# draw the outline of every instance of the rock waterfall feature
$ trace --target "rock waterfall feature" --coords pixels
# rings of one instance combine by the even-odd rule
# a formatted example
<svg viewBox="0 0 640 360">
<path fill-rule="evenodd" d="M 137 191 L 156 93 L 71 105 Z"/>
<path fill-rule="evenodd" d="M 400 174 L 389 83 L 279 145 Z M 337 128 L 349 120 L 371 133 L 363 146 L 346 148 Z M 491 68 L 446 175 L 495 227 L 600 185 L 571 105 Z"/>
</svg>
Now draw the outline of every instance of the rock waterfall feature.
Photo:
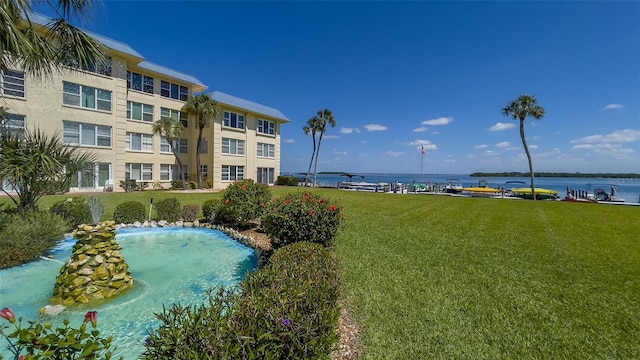
<svg viewBox="0 0 640 360">
<path fill-rule="evenodd" d="M 69 306 L 76 304 L 85 304 L 96 301 L 108 299 L 124 292 L 133 285 L 133 279 L 124 258 L 120 252 L 121 248 L 115 240 L 116 229 L 114 221 L 107 221 L 94 226 L 80 224 L 73 234 L 77 240 L 70 258 L 62 267 L 56 279 L 54 291 L 51 303 Z"/>
</svg>

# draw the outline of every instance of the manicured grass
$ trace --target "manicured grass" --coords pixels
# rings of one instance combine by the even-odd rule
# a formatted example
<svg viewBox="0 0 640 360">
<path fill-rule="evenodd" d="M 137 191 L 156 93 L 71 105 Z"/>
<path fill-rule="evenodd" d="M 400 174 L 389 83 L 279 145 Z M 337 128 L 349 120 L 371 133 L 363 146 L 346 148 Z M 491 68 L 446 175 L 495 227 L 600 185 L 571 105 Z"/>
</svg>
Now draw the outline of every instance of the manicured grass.
<svg viewBox="0 0 640 360">
<path fill-rule="evenodd" d="M 421 195 L 398 195 L 354 192 L 326 189 L 313 189 L 344 206 L 346 220 L 337 240 L 336 251 L 340 261 L 343 290 L 349 307 L 361 327 L 365 359 L 400 359 L 467 358 L 471 359 L 570 358 L 580 359 L 599 358 L 632 359 L 640 356 L 640 207 L 537 201 L 461 198 Z M 182 203 L 201 203 L 210 198 L 220 197 L 221 193 L 177 193 L 145 191 L 141 193 L 103 194 L 106 206 L 105 218 L 110 217 L 117 203 L 137 199 L 145 204 L 168 197 L 178 197 Z M 45 208 L 66 196 L 46 197 L 39 205 Z M 296 189 L 275 187 L 272 192 L 276 197 Z"/>
</svg>

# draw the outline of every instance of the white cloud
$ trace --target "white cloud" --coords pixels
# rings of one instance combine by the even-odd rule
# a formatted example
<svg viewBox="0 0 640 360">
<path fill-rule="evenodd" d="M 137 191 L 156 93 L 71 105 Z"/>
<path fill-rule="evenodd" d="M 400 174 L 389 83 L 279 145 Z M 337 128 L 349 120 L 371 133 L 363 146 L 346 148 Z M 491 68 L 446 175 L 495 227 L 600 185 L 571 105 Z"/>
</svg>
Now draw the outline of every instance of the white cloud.
<svg viewBox="0 0 640 360">
<path fill-rule="evenodd" d="M 339 132 L 345 134 L 358 133 L 360 132 L 359 128 L 352 128 L 342 127 Z"/>
<path fill-rule="evenodd" d="M 387 151 L 386 154 L 392 157 L 398 157 L 402 155 L 404 155 L 404 153 L 402 152 L 391 151 Z"/>
<path fill-rule="evenodd" d="M 428 130 L 429 129 L 425 126 L 423 126 L 413 129 L 413 132 L 424 132 Z"/>
<path fill-rule="evenodd" d="M 500 142 L 495 145 L 497 147 L 505 148 L 510 146 L 511 144 L 511 143 L 507 141 L 502 141 L 504 142 Z"/>
<path fill-rule="evenodd" d="M 572 140 L 571 143 L 573 144 L 590 143 L 622 143 L 640 141 L 640 130 L 630 129 L 625 129 L 623 130 L 616 130 L 609 134 L 605 135 L 600 134 L 588 136 L 578 139 Z"/>
<path fill-rule="evenodd" d="M 485 153 L 486 156 L 495 156 L 499 155 L 499 153 L 495 151 L 489 150 L 488 149 Z"/>
<path fill-rule="evenodd" d="M 530 145 L 528 145 L 529 150 L 530 149 L 534 149 L 532 150 L 538 149 L 538 146 L 534 144 Z"/>
<path fill-rule="evenodd" d="M 334 149 L 334 155 L 347 155 L 349 154 L 345 151 L 335 151 Z"/>
<path fill-rule="evenodd" d="M 482 144 L 480 145 L 476 145 L 475 148 L 477 149 L 481 149 L 486 148 L 489 146 L 486 144 Z"/>
<path fill-rule="evenodd" d="M 290 138 L 291 139 L 284 139 L 283 142 L 286 143 L 290 144 L 295 142 L 295 140 Z"/>
<path fill-rule="evenodd" d="M 372 131 L 384 131 L 388 129 L 388 127 L 382 125 L 376 124 L 366 124 L 368 125 L 364 125 L 365 129 L 366 129 L 371 132 Z"/>
<path fill-rule="evenodd" d="M 500 131 L 509 129 L 515 127 L 515 124 L 513 123 L 504 123 L 498 122 L 489 129 L 491 131 Z"/>
<path fill-rule="evenodd" d="M 340 137 L 336 135 L 324 135 L 323 138 L 326 139 L 337 139 Z"/>
<path fill-rule="evenodd" d="M 621 104 L 617 104 L 613 103 L 615 104 L 609 104 L 605 106 L 604 110 L 609 110 L 622 109 L 624 106 Z"/>
<path fill-rule="evenodd" d="M 453 118 L 451 116 L 447 117 L 441 117 L 424 121 L 420 124 L 425 125 L 433 125 L 431 126 L 438 125 L 446 125 L 452 122 L 453 122 Z"/>
<path fill-rule="evenodd" d="M 431 134 L 436 135 L 440 134 L 442 132 L 438 131 L 432 131 Z"/>
<path fill-rule="evenodd" d="M 576 145 L 572 146 L 571 150 L 581 150 L 585 149 L 587 150 L 594 149 L 595 147 L 594 145 L 588 144 L 582 144 L 580 145 Z"/>
</svg>

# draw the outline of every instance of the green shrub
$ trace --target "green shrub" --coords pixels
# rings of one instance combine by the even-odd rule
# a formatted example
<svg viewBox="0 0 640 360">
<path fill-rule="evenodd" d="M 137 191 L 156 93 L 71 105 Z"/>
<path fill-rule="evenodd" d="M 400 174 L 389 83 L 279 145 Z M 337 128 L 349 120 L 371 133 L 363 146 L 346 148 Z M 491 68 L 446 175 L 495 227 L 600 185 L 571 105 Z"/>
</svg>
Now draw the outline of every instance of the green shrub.
<svg viewBox="0 0 640 360">
<path fill-rule="evenodd" d="M 183 208 L 182 215 L 182 219 L 185 221 L 193 222 L 193 221 L 197 220 L 200 212 L 200 206 L 197 204 L 185 204 Z"/>
<path fill-rule="evenodd" d="M 177 198 L 168 198 L 157 202 L 157 204 L 154 204 L 158 220 L 165 220 L 169 222 L 174 222 L 180 220 L 182 213 L 182 206 L 180 202 Z"/>
<path fill-rule="evenodd" d="M 224 192 L 222 199 L 222 205 L 218 212 L 224 215 L 215 217 L 217 221 L 227 217 L 232 221 L 224 221 L 228 222 L 246 223 L 260 218 L 266 203 L 271 199 L 271 195 L 268 186 L 264 184 L 259 184 L 249 179 L 237 181 L 229 185 Z"/>
<path fill-rule="evenodd" d="M 138 221 L 142 222 L 147 219 L 147 214 L 145 205 L 138 201 L 129 201 L 120 204 L 115 207 L 114 212 L 114 221 L 117 223 L 125 223 L 129 224 Z"/>
<path fill-rule="evenodd" d="M 129 192 L 136 191 L 137 187 L 137 183 L 136 180 L 121 180 L 120 182 L 120 186 L 125 192 Z"/>
<path fill-rule="evenodd" d="M 338 293 L 338 281 L 336 261 L 331 253 L 318 244 L 298 243 L 275 251 L 268 265 L 247 277 L 235 292 L 222 290 L 210 295 L 208 304 L 194 305 L 174 305 L 156 316 L 161 320 L 160 327 L 149 336 L 143 359 L 200 359 L 204 354 L 211 359 L 328 359 L 339 337 L 336 332 L 339 314 L 337 303 Z"/>
<path fill-rule="evenodd" d="M 171 189 L 174 190 L 181 190 L 182 188 L 182 180 L 172 180 L 171 183 Z"/>
<path fill-rule="evenodd" d="M 262 217 L 261 228 L 272 240 L 272 247 L 276 248 L 299 241 L 306 241 L 318 243 L 324 246 L 331 246 L 336 236 L 342 221 L 342 209 L 329 200 L 308 192 L 289 193 L 282 198 L 276 198 L 268 203 Z"/>
<path fill-rule="evenodd" d="M 209 199 L 204 202 L 202 206 L 202 210 L 204 218 L 206 222 L 213 223 L 215 219 L 216 214 L 221 203 L 222 202 L 218 199 Z"/>
<path fill-rule="evenodd" d="M 275 185 L 292 186 L 298 186 L 299 181 L 298 177 L 290 175 L 285 175 L 287 176 L 278 176 L 276 180 Z"/>
<path fill-rule="evenodd" d="M 47 211 L 30 211 L 32 212 L 18 213 L 12 215 L 9 223 L 0 231 L 0 268 L 6 268 L 22 264 L 36 259 L 43 255 L 63 239 L 64 234 L 70 227 L 68 223 L 60 216 Z"/>
<path fill-rule="evenodd" d="M 49 210 L 52 213 L 60 216 L 69 223 L 70 226 L 68 230 L 74 228 L 78 225 L 83 224 L 88 224 L 92 223 L 92 216 L 86 199 L 81 197 L 76 196 L 68 199 L 59 201 L 53 204 Z"/>
</svg>

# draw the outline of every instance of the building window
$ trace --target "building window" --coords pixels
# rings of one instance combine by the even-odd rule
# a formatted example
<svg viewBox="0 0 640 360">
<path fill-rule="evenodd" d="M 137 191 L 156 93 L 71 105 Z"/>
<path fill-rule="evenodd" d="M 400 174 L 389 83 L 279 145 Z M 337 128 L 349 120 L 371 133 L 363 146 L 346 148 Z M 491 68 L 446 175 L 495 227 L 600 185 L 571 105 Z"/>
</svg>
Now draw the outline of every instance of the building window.
<svg viewBox="0 0 640 360">
<path fill-rule="evenodd" d="M 187 101 L 189 96 L 188 89 L 187 87 L 171 83 L 165 81 L 161 81 L 161 96 L 183 101 Z"/>
<path fill-rule="evenodd" d="M 172 151 L 170 145 L 165 136 L 161 136 L 160 151 L 160 152 L 165 153 L 172 153 Z"/>
<path fill-rule="evenodd" d="M 240 129 L 244 129 L 244 116 L 236 113 L 224 111 L 224 118 L 223 125 L 227 127 L 237 128 Z"/>
<path fill-rule="evenodd" d="M 11 96 L 23 98 L 25 97 L 25 73 L 20 71 L 16 71 L 7 69 L 2 70 L 1 82 L 2 94 L 6 96 Z"/>
<path fill-rule="evenodd" d="M 222 165 L 222 181 L 233 181 L 240 180 L 244 179 L 244 166 L 240 166 Z"/>
<path fill-rule="evenodd" d="M 264 184 L 274 184 L 274 168 L 258 168 L 257 171 L 257 183 Z"/>
<path fill-rule="evenodd" d="M 6 118 L 2 122 L 1 131 L 6 134 L 17 135 L 23 135 L 26 127 L 26 121 L 24 115 L 6 113 Z"/>
<path fill-rule="evenodd" d="M 275 145 L 271 144 L 262 143 L 258 143 L 257 146 L 257 156 L 260 157 L 275 158 Z"/>
<path fill-rule="evenodd" d="M 203 138 L 202 137 L 200 146 L 198 150 L 199 154 L 207 154 L 208 152 L 208 140 L 207 138 Z"/>
<path fill-rule="evenodd" d="M 241 140 L 226 138 L 222 138 L 222 153 L 230 155 L 244 155 L 245 144 L 245 140 Z"/>
<path fill-rule="evenodd" d="M 161 108 L 161 117 L 169 117 L 173 119 L 174 120 L 179 120 L 185 129 L 186 128 L 188 127 L 188 114 L 189 113 L 180 111 L 167 108 Z"/>
<path fill-rule="evenodd" d="M 63 103 L 67 105 L 78 106 L 105 111 L 111 111 L 111 91 L 90 87 L 74 83 L 67 82 L 63 82 Z"/>
<path fill-rule="evenodd" d="M 71 175 L 70 180 L 70 188 L 91 188 L 104 187 L 108 179 L 111 179 L 111 163 L 93 163 L 87 167 L 78 171 L 77 173 Z"/>
<path fill-rule="evenodd" d="M 126 135 L 126 150 L 134 151 L 153 152 L 153 135 L 137 133 L 127 132 Z"/>
<path fill-rule="evenodd" d="M 80 68 L 83 70 L 107 76 L 111 76 L 112 64 L 111 57 L 108 56 L 103 59 L 101 59 L 96 62 L 95 61 L 89 64 L 83 64 Z"/>
<path fill-rule="evenodd" d="M 187 154 L 188 152 L 188 140 L 186 139 L 178 139 L 174 140 L 174 146 L 177 152 L 178 153 L 183 154 Z"/>
<path fill-rule="evenodd" d="M 200 171 L 203 179 L 209 178 L 208 177 L 208 165 L 200 165 Z"/>
<path fill-rule="evenodd" d="M 274 122 L 260 119 L 258 119 L 258 126 L 257 131 L 260 133 L 272 135 L 276 134 L 275 133 L 275 124 Z"/>
<path fill-rule="evenodd" d="M 67 121 L 63 121 L 63 142 L 67 144 L 92 146 L 105 147 L 111 147 L 111 127 L 105 126 Z"/>
<path fill-rule="evenodd" d="M 153 94 L 154 90 L 154 81 L 153 77 L 151 77 L 144 75 L 127 71 L 127 87 L 134 90 L 141 91 L 146 93 Z"/>
<path fill-rule="evenodd" d="M 132 120 L 136 120 L 148 122 L 154 122 L 154 107 L 151 105 L 134 102 L 128 101 L 127 104 L 127 118 Z"/>
<path fill-rule="evenodd" d="M 178 173 L 178 166 L 173 164 L 161 164 L 160 169 L 160 180 L 176 180 L 179 178 Z"/>
<path fill-rule="evenodd" d="M 129 163 L 125 163 L 125 179 L 129 180 L 148 181 L 153 180 L 153 164 Z"/>
</svg>

